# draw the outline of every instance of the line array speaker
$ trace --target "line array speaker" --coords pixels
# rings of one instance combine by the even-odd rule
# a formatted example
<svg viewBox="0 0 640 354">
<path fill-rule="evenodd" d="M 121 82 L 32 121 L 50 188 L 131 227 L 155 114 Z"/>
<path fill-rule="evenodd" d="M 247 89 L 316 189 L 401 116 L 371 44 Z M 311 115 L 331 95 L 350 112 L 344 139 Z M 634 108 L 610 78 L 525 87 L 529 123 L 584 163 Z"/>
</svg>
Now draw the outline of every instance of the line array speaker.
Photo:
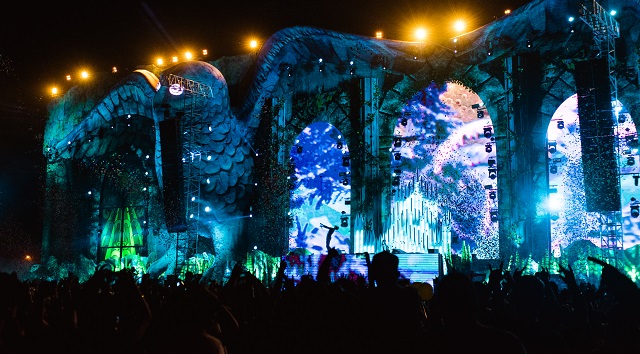
<svg viewBox="0 0 640 354">
<path fill-rule="evenodd" d="M 162 167 L 163 197 L 166 227 L 169 232 L 184 232 L 187 228 L 183 176 L 182 151 L 180 135 L 180 120 L 176 118 L 170 118 L 159 122 L 160 134 L 161 157 Z"/>
<path fill-rule="evenodd" d="M 615 118 L 613 113 L 608 60 L 604 59 L 593 59 L 577 62 L 575 66 L 575 78 L 578 100 L 578 108 L 582 154 L 582 162 L 587 212 L 620 211 L 620 190 L 619 185 L 615 130 Z"/>
</svg>

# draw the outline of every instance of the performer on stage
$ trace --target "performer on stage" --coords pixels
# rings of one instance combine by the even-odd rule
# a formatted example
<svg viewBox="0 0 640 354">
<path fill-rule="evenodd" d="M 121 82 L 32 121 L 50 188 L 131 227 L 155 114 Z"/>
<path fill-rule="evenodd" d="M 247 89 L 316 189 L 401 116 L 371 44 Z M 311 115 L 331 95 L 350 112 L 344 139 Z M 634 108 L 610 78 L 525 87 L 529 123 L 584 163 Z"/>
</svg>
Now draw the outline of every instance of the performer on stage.
<svg viewBox="0 0 640 354">
<path fill-rule="evenodd" d="M 330 243 L 332 235 L 339 227 L 338 226 L 330 227 L 320 223 L 320 226 L 323 228 L 327 229 L 326 242 L 326 246 L 328 252 L 330 249 Z"/>
</svg>

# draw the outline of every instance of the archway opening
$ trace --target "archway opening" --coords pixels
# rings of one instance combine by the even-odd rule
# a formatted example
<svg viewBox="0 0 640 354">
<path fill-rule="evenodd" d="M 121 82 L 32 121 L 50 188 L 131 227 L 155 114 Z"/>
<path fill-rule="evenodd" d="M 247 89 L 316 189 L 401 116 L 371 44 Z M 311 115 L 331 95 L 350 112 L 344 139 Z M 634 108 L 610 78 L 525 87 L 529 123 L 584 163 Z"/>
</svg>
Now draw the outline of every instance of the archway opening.
<svg viewBox="0 0 640 354">
<path fill-rule="evenodd" d="M 461 84 L 448 82 L 442 85 L 431 84 L 414 95 L 403 109 L 394 130 L 393 143 L 390 150 L 392 191 L 390 213 L 382 240 L 383 248 L 407 252 L 431 252 L 434 248 L 445 254 L 451 253 L 470 258 L 473 254 L 482 259 L 496 259 L 498 254 L 498 212 L 497 174 L 498 161 L 496 156 L 495 133 L 489 113 L 479 96 Z"/>
<path fill-rule="evenodd" d="M 550 220 L 551 253 L 556 258 L 560 257 L 577 258 L 571 253 L 579 247 L 581 253 L 599 253 L 602 247 L 603 217 L 601 213 L 586 211 L 586 197 L 582 164 L 582 145 L 578 109 L 578 96 L 574 94 L 565 100 L 556 110 L 547 128 L 547 147 L 548 197 L 546 207 Z M 614 103 L 614 118 L 617 122 L 615 132 L 616 136 L 614 149 L 617 156 L 618 176 L 612 175 L 611 178 L 619 178 L 620 192 L 620 219 L 624 260 L 621 266 L 634 280 L 639 258 L 635 256 L 633 250 L 640 248 L 640 215 L 635 213 L 637 201 L 640 197 L 640 161 L 638 155 L 638 135 L 631 116 L 620 101 Z M 584 268 L 591 268 L 585 257 L 581 257 L 580 262 L 584 263 Z M 580 272 L 579 276 L 586 276 L 586 272 Z M 598 265 L 593 265 L 598 270 Z"/>
<path fill-rule="evenodd" d="M 292 195 L 290 203 L 290 216 L 292 223 L 289 233 L 289 251 L 307 254 L 326 254 L 329 248 L 334 248 L 343 253 L 351 253 L 350 223 L 351 173 L 349 150 L 343 135 L 333 125 L 323 122 L 317 122 L 308 126 L 297 136 L 290 152 L 290 185 L 292 189 Z"/>
</svg>

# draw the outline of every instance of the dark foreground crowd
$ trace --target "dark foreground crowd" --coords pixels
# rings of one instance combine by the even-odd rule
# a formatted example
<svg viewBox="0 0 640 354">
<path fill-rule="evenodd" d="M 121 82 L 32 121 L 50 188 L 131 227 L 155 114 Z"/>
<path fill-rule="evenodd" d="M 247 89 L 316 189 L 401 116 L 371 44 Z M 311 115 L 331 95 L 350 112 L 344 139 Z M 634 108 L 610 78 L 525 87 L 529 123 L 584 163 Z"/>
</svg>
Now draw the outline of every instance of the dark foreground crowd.
<svg viewBox="0 0 640 354">
<path fill-rule="evenodd" d="M 389 252 L 377 253 L 372 259 L 368 276 L 352 280 L 345 277 L 331 282 L 328 265 L 339 253 L 331 249 L 320 267 L 316 278 L 304 277 L 296 284 L 284 276 L 284 262 L 274 284 L 268 287 L 237 265 L 226 283 L 206 282 L 190 273 L 183 282 L 160 282 L 144 276 L 139 283 L 131 272 L 98 269 L 88 281 L 81 283 L 73 275 L 60 281 L 20 281 L 15 274 L 0 273 L 0 353 L 239 353 L 564 353 L 640 353 L 640 290 L 631 280 L 612 266 L 602 263 L 602 276 L 598 287 L 577 283 L 571 268 L 560 268 L 559 278 L 564 284 L 553 282 L 546 270 L 533 274 L 525 274 L 524 270 L 490 269 L 487 281 L 453 270 L 435 280 L 433 296 L 421 297 L 416 288 L 399 278 L 397 257 Z"/>
</svg>

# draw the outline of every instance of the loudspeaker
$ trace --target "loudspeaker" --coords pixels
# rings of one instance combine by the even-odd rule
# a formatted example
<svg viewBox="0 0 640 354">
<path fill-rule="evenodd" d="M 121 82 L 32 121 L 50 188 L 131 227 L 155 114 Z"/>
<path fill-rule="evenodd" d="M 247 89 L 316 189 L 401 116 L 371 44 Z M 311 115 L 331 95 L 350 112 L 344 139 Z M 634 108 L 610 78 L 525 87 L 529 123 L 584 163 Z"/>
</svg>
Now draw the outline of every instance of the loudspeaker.
<svg viewBox="0 0 640 354">
<path fill-rule="evenodd" d="M 608 60 L 604 59 L 593 59 L 577 62 L 575 66 L 575 78 L 578 100 L 578 108 L 582 154 L 582 161 L 586 203 L 586 211 L 593 212 L 620 211 L 620 189 L 618 175 L 619 170 L 617 163 L 615 127 L 615 118 L 613 113 Z"/>
<path fill-rule="evenodd" d="M 180 136 L 180 120 L 176 118 L 170 118 L 159 122 L 160 134 L 161 157 L 162 167 L 163 197 L 166 227 L 169 232 L 182 232 L 187 230 L 183 176 L 182 151 Z"/>
</svg>

